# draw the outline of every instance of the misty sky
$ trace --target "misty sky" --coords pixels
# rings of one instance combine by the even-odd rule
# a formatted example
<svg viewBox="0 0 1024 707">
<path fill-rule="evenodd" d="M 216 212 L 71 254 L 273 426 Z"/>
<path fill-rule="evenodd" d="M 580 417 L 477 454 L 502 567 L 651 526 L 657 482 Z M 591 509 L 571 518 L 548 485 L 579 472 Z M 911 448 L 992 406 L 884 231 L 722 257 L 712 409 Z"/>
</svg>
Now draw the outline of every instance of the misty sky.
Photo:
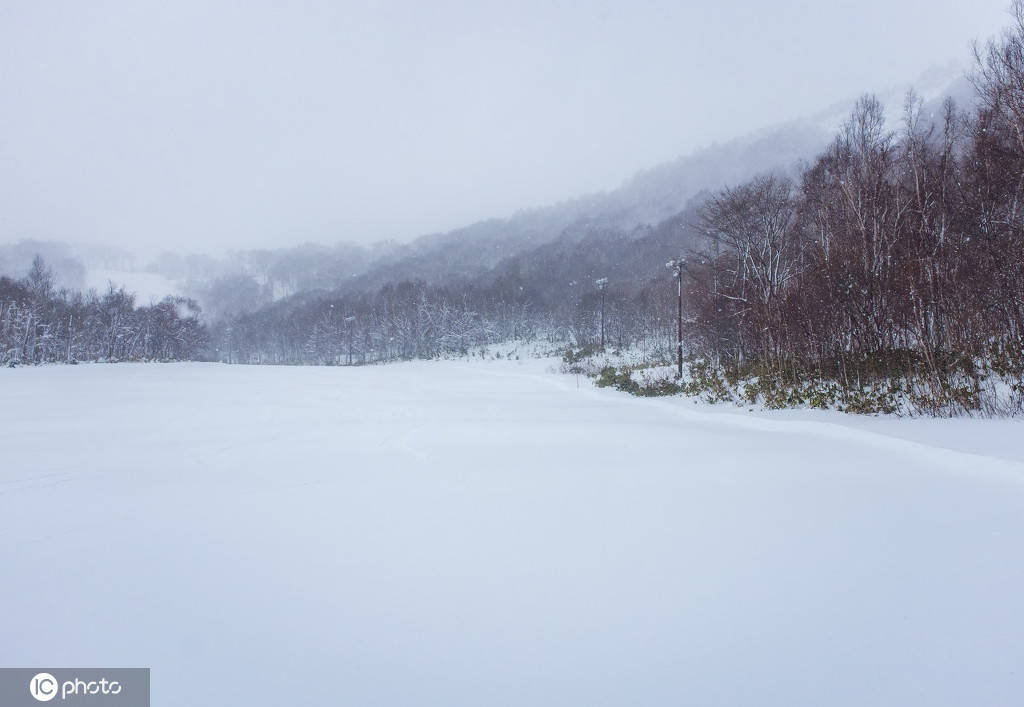
<svg viewBox="0 0 1024 707">
<path fill-rule="evenodd" d="M 179 0 L 0 1 L 0 242 L 30 237 L 120 245 L 145 252 L 168 248 L 201 250 L 411 237 L 617 185 L 636 170 L 774 122 L 817 111 L 841 99 L 909 81 L 931 66 L 968 58 L 970 40 L 989 36 L 1008 23 L 1007 0 L 941 0 L 830 2 L 561 2 L 557 0 L 486 2 L 323 2 Z"/>
</svg>

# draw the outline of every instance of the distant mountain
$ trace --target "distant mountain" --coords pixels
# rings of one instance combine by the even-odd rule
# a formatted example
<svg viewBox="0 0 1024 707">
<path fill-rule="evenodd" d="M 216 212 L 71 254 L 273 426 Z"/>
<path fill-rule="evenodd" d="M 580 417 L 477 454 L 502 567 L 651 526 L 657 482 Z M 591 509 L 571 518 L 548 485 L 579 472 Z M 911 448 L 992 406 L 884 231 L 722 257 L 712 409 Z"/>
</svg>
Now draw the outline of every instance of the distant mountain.
<svg viewBox="0 0 1024 707">
<path fill-rule="evenodd" d="M 792 171 L 802 161 L 810 159 L 825 147 L 848 116 L 856 98 L 833 106 L 813 116 L 776 125 L 725 143 L 713 145 L 638 173 L 614 191 L 590 194 L 546 207 L 522 211 L 504 219 L 492 219 L 445 233 L 425 236 L 395 249 L 336 284 L 343 291 L 368 290 L 401 280 L 421 279 L 429 283 L 471 280 L 513 257 L 556 241 L 617 238 L 648 230 L 684 211 L 695 197 L 748 179 L 766 171 Z M 928 71 L 915 83 L 897 86 L 878 95 L 887 106 L 892 130 L 900 128 L 907 89 L 913 88 L 924 103 L 924 114 L 939 118 L 943 100 L 950 95 L 964 105 L 972 100 L 972 91 L 961 66 L 953 64 Z"/>
<path fill-rule="evenodd" d="M 430 282 L 470 280 L 511 257 L 561 239 L 582 240 L 593 237 L 626 237 L 635 230 L 658 224 L 683 210 L 695 196 L 751 177 L 766 170 L 791 169 L 798 161 L 811 157 L 825 145 L 831 134 L 805 121 L 795 121 L 747 137 L 716 145 L 634 175 L 615 191 L 592 194 L 541 208 L 521 211 L 505 219 L 491 219 L 445 233 L 424 236 L 366 265 L 365 269 L 337 282 L 337 287 L 345 291 L 373 289 L 395 281 L 419 279 Z"/>
<path fill-rule="evenodd" d="M 524 267 L 524 254 L 535 253 L 542 259 L 555 253 L 568 258 L 571 251 L 587 252 L 573 243 L 601 244 L 607 251 L 610 243 L 654 238 L 659 244 L 651 253 L 675 249 L 683 242 L 668 247 L 668 231 L 678 234 L 680 227 L 667 228 L 659 224 L 672 223 L 702 195 L 745 180 L 765 171 L 790 171 L 822 150 L 846 119 L 856 99 L 850 99 L 809 117 L 779 124 L 727 142 L 715 144 L 635 174 L 615 190 L 582 196 L 545 207 L 524 210 L 505 218 L 490 219 L 444 233 L 426 235 L 406 244 L 382 243 L 369 248 L 347 244 L 328 246 L 312 244 L 283 249 L 236 251 L 223 258 L 166 253 L 147 267 L 147 296 L 156 297 L 160 288 L 195 296 L 212 317 L 230 316 L 297 293 L 321 291 L 361 292 L 404 280 L 422 280 L 428 283 L 470 283 L 486 280 L 516 263 Z M 102 271 L 103 279 L 130 281 L 129 272 L 138 271 L 122 251 L 87 251 L 61 244 L 20 244 L 0 249 L 0 272 L 22 275 L 34 247 L 44 247 L 63 281 L 70 285 L 96 285 L 100 279 L 91 270 Z M 971 89 L 960 66 L 952 65 L 927 71 L 918 81 L 877 94 L 886 106 L 891 129 L 899 130 L 906 91 L 912 87 L 925 103 L 925 115 L 940 116 L 943 98 L 951 95 L 963 104 L 972 100 Z"/>
</svg>

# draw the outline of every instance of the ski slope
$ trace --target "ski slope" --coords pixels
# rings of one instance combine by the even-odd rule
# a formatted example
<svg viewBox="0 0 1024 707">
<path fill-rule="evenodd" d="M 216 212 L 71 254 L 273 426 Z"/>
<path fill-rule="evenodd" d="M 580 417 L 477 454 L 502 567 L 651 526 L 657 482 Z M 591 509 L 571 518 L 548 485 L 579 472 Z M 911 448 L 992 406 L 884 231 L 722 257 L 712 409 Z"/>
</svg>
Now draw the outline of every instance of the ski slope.
<svg viewBox="0 0 1024 707">
<path fill-rule="evenodd" d="M 151 667 L 154 705 L 843 705 L 1020 705 L 1024 682 L 1024 426 L 1015 422 L 801 419 L 706 410 L 682 400 L 641 400 L 551 372 L 539 361 L 451 361 L 354 368 L 243 367 L 212 364 L 132 364 L 0 369 L 0 665 L 34 667 Z"/>
</svg>

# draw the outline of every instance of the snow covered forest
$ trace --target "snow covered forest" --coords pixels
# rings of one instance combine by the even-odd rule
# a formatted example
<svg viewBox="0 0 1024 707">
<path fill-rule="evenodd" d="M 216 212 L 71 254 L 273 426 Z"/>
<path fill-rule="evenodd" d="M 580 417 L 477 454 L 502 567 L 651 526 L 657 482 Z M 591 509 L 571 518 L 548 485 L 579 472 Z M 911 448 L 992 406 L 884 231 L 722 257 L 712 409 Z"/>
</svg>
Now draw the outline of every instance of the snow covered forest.
<svg viewBox="0 0 1024 707">
<path fill-rule="evenodd" d="M 134 294 L 112 286 L 103 295 L 93 291 L 85 293 L 55 287 L 52 273 L 38 256 L 27 275 L 21 281 L 0 276 L 0 364 L 10 365 L 60 362 L 162 360 L 202 360 L 208 349 L 207 329 L 199 320 L 199 307 L 194 301 L 181 297 L 168 297 L 158 303 L 136 307 Z"/>
<path fill-rule="evenodd" d="M 794 164 L 761 165 L 752 178 L 690 196 L 681 208 L 652 224 L 635 219 L 665 212 L 664 189 L 644 202 L 634 191 L 573 202 L 419 241 L 415 245 L 249 254 L 238 271 L 197 281 L 189 293 L 139 307 L 123 288 L 87 294 L 57 288 L 39 260 L 25 279 L 0 279 L 0 361 L 6 364 L 96 360 L 218 360 L 230 363 L 348 365 L 456 354 L 501 341 L 545 339 L 575 360 L 611 350 L 642 349 L 632 368 L 672 363 L 678 322 L 675 284 L 664 262 L 684 258 L 682 342 L 690 368 L 698 365 L 699 391 L 726 398 L 741 394 L 773 407 L 810 403 L 864 412 L 893 411 L 897 398 L 911 401 L 912 411 L 930 414 L 1019 414 L 1024 402 L 1024 148 L 1024 17 L 1018 2 L 1013 29 L 977 49 L 970 94 L 959 102 L 947 95 L 929 103 L 910 92 L 901 106 L 885 106 L 873 95 L 863 97 L 825 148 Z M 163 273 L 213 266 L 164 256 L 154 268 Z M 661 385 L 659 391 L 678 392 L 679 386 Z"/>
</svg>

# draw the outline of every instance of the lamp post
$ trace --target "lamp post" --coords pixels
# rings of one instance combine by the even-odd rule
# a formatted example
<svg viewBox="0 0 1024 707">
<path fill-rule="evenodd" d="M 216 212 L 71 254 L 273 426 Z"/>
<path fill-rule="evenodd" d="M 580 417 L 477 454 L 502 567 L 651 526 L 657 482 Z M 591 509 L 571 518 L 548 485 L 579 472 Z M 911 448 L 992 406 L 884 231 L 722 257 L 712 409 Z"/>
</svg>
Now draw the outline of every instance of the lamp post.
<svg viewBox="0 0 1024 707">
<path fill-rule="evenodd" d="M 671 270 L 677 281 L 677 355 L 678 377 L 681 379 L 683 375 L 683 349 L 682 326 L 682 286 L 683 274 L 686 262 L 686 258 L 678 258 L 670 261 L 666 263 L 666 267 Z"/>
<path fill-rule="evenodd" d="M 348 344 L 348 365 L 351 366 L 353 358 L 353 344 L 352 333 L 353 323 L 357 318 L 354 316 L 349 316 L 344 319 L 346 325 Z"/>
<path fill-rule="evenodd" d="M 605 345 L 605 293 L 609 280 L 606 278 L 600 278 L 594 282 L 601 294 L 600 323 L 600 345 L 603 352 Z"/>
</svg>

